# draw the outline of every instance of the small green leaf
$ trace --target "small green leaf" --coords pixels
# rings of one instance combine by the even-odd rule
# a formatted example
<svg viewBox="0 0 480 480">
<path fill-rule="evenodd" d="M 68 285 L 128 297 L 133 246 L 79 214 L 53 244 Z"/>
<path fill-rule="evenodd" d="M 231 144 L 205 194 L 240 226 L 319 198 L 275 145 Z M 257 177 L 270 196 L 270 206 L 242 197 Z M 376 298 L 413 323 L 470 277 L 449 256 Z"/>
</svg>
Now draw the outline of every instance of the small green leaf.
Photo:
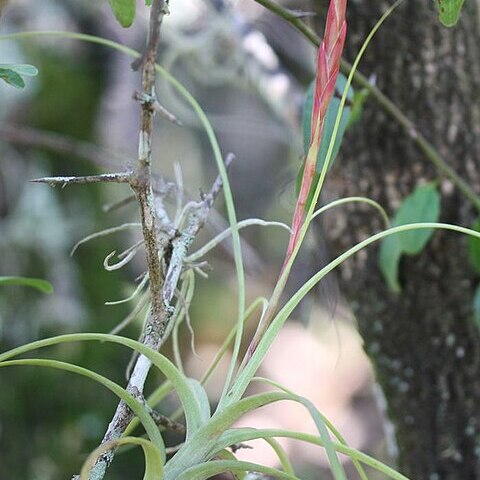
<svg viewBox="0 0 480 480">
<path fill-rule="evenodd" d="M 25 82 L 22 76 L 36 76 L 38 73 L 38 69 L 32 65 L 24 64 L 0 64 L 0 78 L 4 80 L 7 83 L 17 88 L 22 89 L 25 87 Z"/>
<path fill-rule="evenodd" d="M 23 89 L 25 86 L 25 82 L 21 76 L 16 72 L 13 70 L 6 68 L 0 68 L 0 78 L 6 82 L 8 84 L 14 87 L 19 89 Z"/>
<path fill-rule="evenodd" d="M 347 129 L 359 123 L 363 112 L 363 108 L 370 93 L 370 91 L 366 88 L 364 88 L 355 92 L 353 98 L 350 117 L 347 125 Z"/>
<path fill-rule="evenodd" d="M 477 288 L 474 298 L 474 304 L 473 302 L 474 308 L 474 317 L 475 323 L 480 333 L 480 284 Z"/>
<path fill-rule="evenodd" d="M 398 272 L 399 262 L 402 254 L 397 235 L 391 235 L 384 240 L 381 244 L 379 254 L 379 263 L 380 269 L 388 286 L 394 293 L 400 293 L 401 289 L 398 277 Z"/>
<path fill-rule="evenodd" d="M 399 293 L 401 289 L 398 278 L 398 274 L 399 262 L 402 254 L 415 255 L 419 254 L 428 242 L 433 234 L 433 230 L 429 229 L 419 229 L 400 233 L 396 235 L 388 237 L 382 242 L 379 253 L 379 265 L 382 273 L 390 289 L 395 293 Z M 436 188 L 435 184 L 431 183 L 417 188 L 411 195 L 405 198 L 398 210 L 392 222 L 392 226 L 397 226 L 414 223 L 429 222 L 437 222 L 440 215 L 440 196 Z"/>
<path fill-rule="evenodd" d="M 17 73 L 22 76 L 28 76 L 33 77 L 38 75 L 38 70 L 35 66 L 28 64 L 0 64 L 0 69 L 4 68 L 7 69 L 15 71 Z"/>
<path fill-rule="evenodd" d="M 50 294 L 53 293 L 53 287 L 48 281 L 40 279 L 32 278 L 21 277 L 9 276 L 0 277 L 0 286 L 10 285 L 25 286 L 31 287 L 41 291 L 44 293 Z"/>
<path fill-rule="evenodd" d="M 480 274 L 480 239 L 471 236 L 468 240 L 468 247 L 469 259 L 472 266 L 477 273 Z M 479 217 L 472 227 L 472 229 L 480 232 L 480 219 Z"/>
<path fill-rule="evenodd" d="M 151 6 L 152 2 L 152 0 L 145 0 L 145 5 L 147 6 Z"/>
<path fill-rule="evenodd" d="M 112 10 L 116 18 L 121 25 L 126 28 L 130 27 L 133 23 L 135 17 L 136 9 L 136 0 L 109 0 Z"/>
<path fill-rule="evenodd" d="M 459 18 L 462 7 L 464 3 L 464 0 L 434 0 L 437 6 L 439 13 L 439 18 L 441 22 L 444 26 L 450 27 L 455 25 Z"/>
<path fill-rule="evenodd" d="M 440 196 L 435 185 L 431 183 L 417 188 L 411 195 L 405 198 L 397 212 L 393 222 L 393 226 L 398 226 L 411 223 L 428 222 L 437 222 L 440 214 Z M 401 251 L 408 254 L 413 255 L 419 254 L 423 249 L 433 234 L 433 230 L 416 230 L 405 232 L 398 235 Z"/>
</svg>

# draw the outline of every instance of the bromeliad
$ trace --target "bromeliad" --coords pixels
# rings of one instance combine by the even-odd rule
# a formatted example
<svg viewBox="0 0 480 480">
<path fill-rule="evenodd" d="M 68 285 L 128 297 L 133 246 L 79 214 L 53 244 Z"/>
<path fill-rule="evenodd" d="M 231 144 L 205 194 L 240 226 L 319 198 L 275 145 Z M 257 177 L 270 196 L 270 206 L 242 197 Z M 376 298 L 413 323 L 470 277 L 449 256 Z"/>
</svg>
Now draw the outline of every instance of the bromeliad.
<svg viewBox="0 0 480 480">
<path fill-rule="evenodd" d="M 307 200 L 313 185 L 317 160 L 328 105 L 333 95 L 340 65 L 340 60 L 345 41 L 347 26 L 345 17 L 346 9 L 346 0 L 332 0 L 329 8 L 324 39 L 321 44 L 318 51 L 317 68 L 311 123 L 310 142 L 306 160 L 299 194 L 292 223 L 292 232 L 284 264 L 284 268 L 288 263 L 298 241 L 300 232 L 305 217 Z"/>
<path fill-rule="evenodd" d="M 331 0 L 327 16 L 326 26 L 324 38 L 318 50 L 317 69 L 313 102 L 309 148 L 304 168 L 301 186 L 293 218 L 290 239 L 286 255 L 278 281 L 267 308 L 262 317 L 242 363 L 241 369 L 245 366 L 255 351 L 263 335 L 274 317 L 279 301 L 287 280 L 301 237 L 301 232 L 305 219 L 307 202 L 311 189 L 315 187 L 314 181 L 317 161 L 328 105 L 333 95 L 340 66 L 340 60 L 346 37 L 346 8 L 347 0 Z"/>
</svg>

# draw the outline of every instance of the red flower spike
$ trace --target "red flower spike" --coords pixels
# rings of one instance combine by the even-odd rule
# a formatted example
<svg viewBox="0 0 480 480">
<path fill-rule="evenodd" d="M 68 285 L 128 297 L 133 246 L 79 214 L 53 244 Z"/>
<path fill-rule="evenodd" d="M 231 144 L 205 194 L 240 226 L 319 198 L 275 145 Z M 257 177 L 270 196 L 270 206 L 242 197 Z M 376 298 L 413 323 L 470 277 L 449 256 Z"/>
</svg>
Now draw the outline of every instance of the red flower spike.
<svg viewBox="0 0 480 480">
<path fill-rule="evenodd" d="M 305 214 L 305 208 L 315 174 L 317 158 L 320 145 L 325 117 L 329 103 L 333 95 L 340 66 L 340 60 L 345 41 L 347 27 L 345 17 L 347 0 L 331 0 L 327 16 L 324 40 L 319 47 L 317 61 L 317 72 L 312 112 L 310 140 L 310 146 L 306 161 L 299 195 L 292 223 L 292 232 L 285 260 L 284 267 L 289 261 L 299 237 Z"/>
</svg>

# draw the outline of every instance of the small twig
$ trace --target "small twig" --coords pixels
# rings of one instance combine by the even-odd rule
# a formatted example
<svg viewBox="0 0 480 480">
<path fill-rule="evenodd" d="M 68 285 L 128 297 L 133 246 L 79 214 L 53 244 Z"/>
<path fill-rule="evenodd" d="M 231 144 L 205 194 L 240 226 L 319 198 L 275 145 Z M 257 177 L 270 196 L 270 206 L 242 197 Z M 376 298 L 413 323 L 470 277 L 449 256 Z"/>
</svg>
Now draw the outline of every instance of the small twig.
<svg viewBox="0 0 480 480">
<path fill-rule="evenodd" d="M 130 179 L 130 185 L 134 192 L 140 207 L 143 238 L 145 242 L 145 251 L 147 267 L 149 278 L 151 308 L 150 315 L 144 327 L 143 344 L 157 351 L 162 343 L 166 329 L 173 312 L 171 307 L 163 302 L 162 288 L 163 282 L 162 268 L 158 249 L 159 245 L 157 235 L 157 214 L 155 208 L 155 201 L 152 188 L 152 171 L 151 173 L 153 124 L 155 112 L 150 103 L 142 103 L 140 122 L 140 127 L 137 168 Z M 154 99 L 155 95 L 156 60 L 160 36 L 160 28 L 164 15 L 168 12 L 166 0 L 153 0 L 151 5 L 148 37 L 145 53 L 142 59 L 142 94 Z M 113 418 L 102 441 L 103 444 L 120 437 L 132 418 L 132 412 L 122 400 L 118 405 Z M 127 391 L 135 390 L 141 393 L 152 363 L 147 357 L 140 355 L 137 359 L 128 383 Z M 114 451 L 109 451 L 102 455 L 93 468 L 90 475 L 91 480 L 102 480 L 114 456 Z"/>
<path fill-rule="evenodd" d="M 171 241 L 173 246 L 170 264 L 165 278 L 165 282 L 163 290 L 163 299 L 164 305 L 169 305 L 173 297 L 184 263 L 188 250 L 197 234 L 204 224 L 216 198 L 220 192 L 223 184 L 220 176 L 218 176 L 213 185 L 209 193 L 203 196 L 202 202 L 195 208 L 193 208 L 186 221 L 186 226 L 179 237 Z M 224 163 L 227 169 L 235 158 L 233 154 L 228 154 Z"/>
<path fill-rule="evenodd" d="M 129 183 L 131 178 L 131 171 L 126 173 L 112 173 L 88 176 L 74 176 L 46 177 L 29 180 L 32 183 L 44 183 L 53 186 L 61 185 L 63 187 L 61 188 L 74 184 L 109 183 Z"/>
<path fill-rule="evenodd" d="M 183 435 L 187 432 L 184 424 L 175 421 L 166 416 L 162 415 L 154 409 L 149 410 L 150 415 L 157 425 L 157 426 L 162 427 L 167 430 L 177 432 Z"/>
<path fill-rule="evenodd" d="M 179 226 L 179 222 L 181 215 L 181 211 L 183 203 L 184 190 L 183 177 L 181 166 L 178 162 L 174 162 L 174 169 L 177 188 L 176 197 L 176 211 L 174 223 L 177 228 Z"/>
<path fill-rule="evenodd" d="M 102 209 L 104 213 L 109 213 L 113 211 L 121 208 L 125 206 L 130 204 L 136 200 L 136 198 L 134 194 L 133 194 L 121 200 L 107 204 L 103 205 Z"/>
<path fill-rule="evenodd" d="M 31 148 L 39 148 L 49 150 L 72 157 L 82 158 L 88 160 L 97 165 L 108 167 L 113 167 L 119 164 L 127 164 L 128 158 L 117 153 L 111 152 L 86 142 L 73 139 L 53 132 L 30 128 L 23 125 L 6 125 L 0 123 L 0 138 L 5 141 L 13 144 Z"/>
<path fill-rule="evenodd" d="M 291 12 L 292 16 L 293 17 L 302 19 L 301 18 L 313 17 L 317 16 L 317 13 L 315 12 L 299 10 L 294 10 L 290 9 L 289 11 Z"/>
<path fill-rule="evenodd" d="M 133 98 L 143 104 L 146 104 L 157 113 L 169 121 L 178 126 L 183 126 L 183 123 L 173 114 L 163 106 L 159 102 L 158 100 L 148 95 L 139 93 L 140 92 L 134 92 Z"/>
<path fill-rule="evenodd" d="M 229 447 L 234 455 L 238 450 L 243 449 L 253 449 L 253 447 L 247 444 L 243 443 L 236 443 L 238 444 L 234 444 Z"/>
</svg>

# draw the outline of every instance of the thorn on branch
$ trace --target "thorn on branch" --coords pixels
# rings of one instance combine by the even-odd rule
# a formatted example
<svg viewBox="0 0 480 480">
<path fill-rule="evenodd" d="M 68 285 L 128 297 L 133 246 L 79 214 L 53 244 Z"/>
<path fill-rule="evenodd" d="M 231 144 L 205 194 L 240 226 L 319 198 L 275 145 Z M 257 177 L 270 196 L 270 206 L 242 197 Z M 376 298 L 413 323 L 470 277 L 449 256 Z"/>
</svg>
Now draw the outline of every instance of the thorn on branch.
<svg viewBox="0 0 480 480">
<path fill-rule="evenodd" d="M 207 195 L 201 194 L 202 200 L 206 205 L 209 210 L 213 205 L 214 201 L 220 192 L 223 186 L 223 182 L 221 177 L 222 176 L 218 175 L 210 191 Z M 233 153 L 229 153 L 226 157 L 224 163 L 226 169 L 228 170 L 230 166 L 236 157 Z"/>
<path fill-rule="evenodd" d="M 243 449 L 253 449 L 253 447 L 247 444 L 243 443 L 236 443 L 238 444 L 234 444 L 229 447 L 234 455 L 238 450 Z"/>
<path fill-rule="evenodd" d="M 178 118 L 159 103 L 157 99 L 150 95 L 144 93 L 140 93 L 135 91 L 133 95 L 134 100 L 139 101 L 143 105 L 147 106 L 160 115 L 164 118 L 178 126 L 183 126 L 183 124 Z"/>
<path fill-rule="evenodd" d="M 288 9 L 288 12 L 291 14 L 292 18 L 300 19 L 304 18 L 313 17 L 317 16 L 317 14 L 318 13 L 309 11 L 297 10 Z"/>
<path fill-rule="evenodd" d="M 126 173 L 112 173 L 89 176 L 74 176 L 46 177 L 34 179 L 31 179 L 30 182 L 35 183 L 44 183 L 53 187 L 59 185 L 63 188 L 70 185 L 75 184 L 107 183 L 129 183 L 131 178 L 131 171 Z"/>
</svg>

